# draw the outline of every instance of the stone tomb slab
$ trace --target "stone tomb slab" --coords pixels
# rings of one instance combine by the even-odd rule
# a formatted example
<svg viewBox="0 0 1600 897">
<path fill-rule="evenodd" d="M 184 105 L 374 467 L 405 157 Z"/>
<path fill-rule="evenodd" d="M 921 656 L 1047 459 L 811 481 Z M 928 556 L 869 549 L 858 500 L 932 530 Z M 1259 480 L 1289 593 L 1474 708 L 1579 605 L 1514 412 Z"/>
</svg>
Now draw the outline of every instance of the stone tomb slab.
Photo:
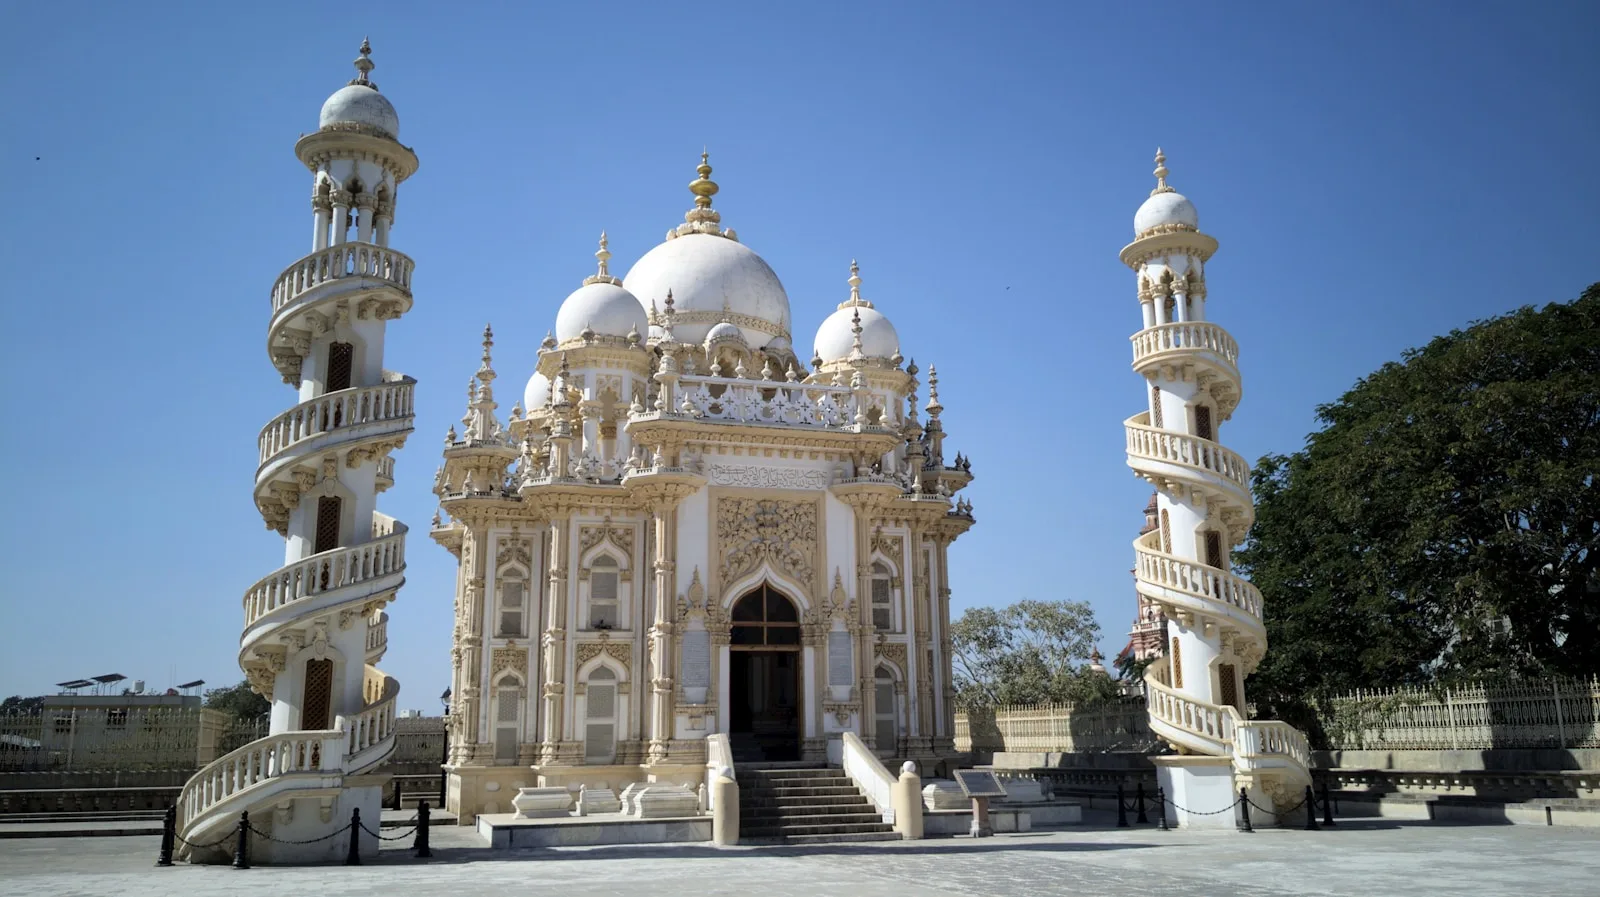
<svg viewBox="0 0 1600 897">
<path fill-rule="evenodd" d="M 569 817 L 572 805 L 572 793 L 565 787 L 523 787 L 511 802 L 516 811 L 516 816 L 525 819 Z"/>
<path fill-rule="evenodd" d="M 551 847 L 710 842 L 712 835 L 712 820 L 709 816 L 639 819 L 616 815 L 529 819 L 510 814 L 480 814 L 476 821 L 477 831 L 493 849 L 517 849 L 531 847 Z"/>
</svg>

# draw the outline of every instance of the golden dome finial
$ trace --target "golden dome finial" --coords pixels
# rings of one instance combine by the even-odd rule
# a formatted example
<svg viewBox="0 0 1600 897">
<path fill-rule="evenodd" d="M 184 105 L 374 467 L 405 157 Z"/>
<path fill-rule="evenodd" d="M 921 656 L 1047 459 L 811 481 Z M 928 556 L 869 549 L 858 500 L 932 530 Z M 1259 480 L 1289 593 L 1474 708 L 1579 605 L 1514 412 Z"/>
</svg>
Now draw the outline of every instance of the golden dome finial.
<svg viewBox="0 0 1600 897">
<path fill-rule="evenodd" d="M 1166 178 L 1169 172 L 1166 166 L 1166 158 L 1162 149 L 1158 147 L 1155 158 L 1156 167 L 1153 173 L 1158 180 L 1158 184 L 1151 192 L 1152 196 L 1160 193 L 1175 192 L 1174 188 L 1166 184 Z"/>
<path fill-rule="evenodd" d="M 718 192 L 719 186 L 709 178 L 713 170 L 708 161 L 708 151 L 703 150 L 700 165 L 696 167 L 698 178 L 689 185 L 689 189 L 695 196 L 695 206 L 699 209 L 709 209 L 712 202 L 711 197 Z"/>
</svg>

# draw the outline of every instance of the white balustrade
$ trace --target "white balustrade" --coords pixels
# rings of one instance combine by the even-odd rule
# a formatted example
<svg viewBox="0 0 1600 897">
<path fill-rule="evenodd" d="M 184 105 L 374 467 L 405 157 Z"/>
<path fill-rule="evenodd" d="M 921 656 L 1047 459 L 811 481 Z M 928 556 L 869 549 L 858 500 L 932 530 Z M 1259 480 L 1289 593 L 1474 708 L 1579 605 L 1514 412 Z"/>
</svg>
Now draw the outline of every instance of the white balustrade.
<svg viewBox="0 0 1600 897">
<path fill-rule="evenodd" d="M 389 536 L 359 545 L 323 552 L 284 567 L 257 582 L 244 596 L 245 626 L 250 627 L 266 614 L 308 597 L 398 573 L 404 569 L 405 528 L 396 522 L 396 532 Z"/>
<path fill-rule="evenodd" d="M 352 757 L 393 737 L 395 730 L 395 708 L 399 687 L 397 680 L 385 676 L 379 688 L 379 698 L 354 716 L 341 719 L 341 728 L 346 732 L 347 740 L 345 753 L 347 757 Z"/>
<path fill-rule="evenodd" d="M 386 613 L 380 613 L 378 621 L 369 623 L 366 640 L 366 651 L 371 652 L 386 648 L 387 640 L 387 626 L 389 618 Z"/>
<path fill-rule="evenodd" d="M 1222 327 L 1210 322 L 1184 322 L 1156 325 L 1145 329 L 1130 337 L 1136 366 L 1146 359 L 1163 353 L 1186 350 L 1208 351 L 1220 357 L 1230 365 L 1236 367 L 1238 355 L 1238 345 L 1232 336 Z"/>
<path fill-rule="evenodd" d="M 816 384 L 806 384 L 781 380 L 762 380 L 686 375 L 679 379 L 676 390 L 675 408 L 658 410 L 663 417 L 677 416 L 711 420 L 726 420 L 747 423 L 833 428 L 855 427 L 858 403 L 850 387 Z"/>
<path fill-rule="evenodd" d="M 1159 543 L 1160 532 L 1152 532 L 1140 537 L 1135 543 L 1137 564 L 1136 574 L 1141 581 L 1222 603 L 1238 609 L 1256 621 L 1263 620 L 1261 593 L 1252 583 L 1231 573 L 1157 550 L 1154 546 Z"/>
<path fill-rule="evenodd" d="M 1148 688 L 1147 700 L 1150 714 L 1153 718 L 1176 728 L 1216 742 L 1232 743 L 1238 716 L 1237 711 L 1231 707 L 1210 704 L 1190 698 L 1172 689 L 1161 681 L 1165 676 L 1168 659 L 1162 658 L 1151 665 L 1150 674 L 1145 677 Z"/>
<path fill-rule="evenodd" d="M 394 474 L 395 460 L 392 455 L 386 455 L 378 459 L 376 477 L 379 480 L 388 481 L 391 485 L 394 480 Z"/>
<path fill-rule="evenodd" d="M 853 732 L 845 731 L 842 735 L 842 769 L 881 814 L 884 822 L 895 822 L 892 789 L 897 777 L 890 773 L 875 754 Z"/>
<path fill-rule="evenodd" d="M 1133 456 L 1204 470 L 1235 484 L 1249 494 L 1249 466 L 1243 457 L 1213 441 L 1182 433 L 1147 426 L 1148 412 L 1144 412 L 1126 422 L 1127 452 Z"/>
<path fill-rule="evenodd" d="M 414 381 L 404 380 L 372 386 L 339 390 L 301 403 L 281 414 L 263 428 L 258 439 L 259 464 L 265 465 L 268 461 L 302 441 L 339 429 L 377 422 L 406 419 L 413 415 Z M 392 480 L 392 461 L 389 474 Z"/>
<path fill-rule="evenodd" d="M 345 732 L 337 730 L 282 732 L 250 743 L 209 764 L 184 786 L 179 796 L 180 826 L 199 817 L 224 800 L 274 778 L 295 773 L 337 773 L 341 771 L 344 752 Z"/>
<path fill-rule="evenodd" d="M 409 294 L 414 263 L 408 256 L 393 250 L 367 243 L 349 242 L 330 247 L 307 256 L 291 265 L 279 276 L 272 290 L 272 308 L 275 313 L 307 291 L 324 283 L 347 277 L 365 277 L 381 280 Z"/>
<path fill-rule="evenodd" d="M 1235 754 L 1242 758 L 1256 760 L 1276 758 L 1290 760 L 1304 768 L 1309 768 L 1311 759 L 1308 741 L 1303 733 L 1286 723 L 1279 721 L 1249 721 L 1238 724 L 1235 734 Z"/>
</svg>

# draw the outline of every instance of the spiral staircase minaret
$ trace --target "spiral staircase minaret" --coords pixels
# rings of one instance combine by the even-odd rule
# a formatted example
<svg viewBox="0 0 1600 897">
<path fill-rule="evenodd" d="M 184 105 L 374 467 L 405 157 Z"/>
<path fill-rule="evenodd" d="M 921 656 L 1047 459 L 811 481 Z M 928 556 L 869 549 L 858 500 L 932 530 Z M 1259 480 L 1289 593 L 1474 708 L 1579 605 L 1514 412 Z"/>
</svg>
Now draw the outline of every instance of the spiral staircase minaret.
<svg viewBox="0 0 1600 897">
<path fill-rule="evenodd" d="M 186 783 L 177 805 L 180 843 L 191 862 L 224 861 L 231 846 L 200 848 L 236 827 L 241 811 L 250 811 L 256 842 L 253 859 L 264 862 L 314 862 L 346 850 L 342 839 L 319 837 L 347 827 L 353 808 L 376 820 L 384 778 L 374 774 L 394 750 L 397 681 L 377 668 L 387 648 L 387 614 L 382 611 L 404 583 L 406 525 L 376 510 L 376 496 L 393 484 L 393 453 L 412 431 L 414 379 L 383 368 L 385 326 L 411 308 L 412 260 L 388 246 L 398 185 L 417 169 L 417 157 L 397 140 L 398 117 L 371 79 L 370 45 L 363 41 L 355 79 L 331 96 L 322 109 L 320 129 L 299 139 L 295 152 L 313 175 L 313 252 L 289 266 L 272 286 L 267 349 L 284 382 L 297 388 L 299 400 L 261 429 L 254 498 L 267 526 L 285 539 L 285 562 L 245 591 L 239 663 L 252 687 L 271 702 L 269 734 L 214 760 Z"/>
<path fill-rule="evenodd" d="M 1132 337 L 1133 369 L 1147 380 L 1148 408 L 1125 421 L 1128 466 L 1157 489 L 1158 525 L 1134 541 L 1138 593 L 1157 604 L 1167 620 L 1166 652 L 1147 668 L 1146 681 L 1151 728 L 1180 754 L 1160 765 L 1165 782 L 1188 797 L 1190 809 L 1204 813 L 1201 796 L 1225 800 L 1247 787 L 1287 812 L 1308 782 L 1309 751 L 1304 735 L 1285 723 L 1247 719 L 1244 683 L 1267 649 L 1261 594 L 1251 583 L 1231 571 L 1229 551 L 1243 540 L 1255 517 L 1247 461 L 1221 444 L 1219 432 L 1239 404 L 1241 393 L 1237 343 L 1227 331 L 1206 319 L 1207 287 L 1204 266 L 1218 246 L 1215 239 L 1199 231 L 1195 206 L 1166 183 L 1165 156 L 1157 150 L 1156 187 L 1135 217 L 1136 240 L 1121 251 L 1121 259 L 1136 272 L 1144 327 Z M 1226 758 L 1229 768 L 1186 758 Z M 1180 812 L 1180 823 L 1205 821 Z"/>
</svg>

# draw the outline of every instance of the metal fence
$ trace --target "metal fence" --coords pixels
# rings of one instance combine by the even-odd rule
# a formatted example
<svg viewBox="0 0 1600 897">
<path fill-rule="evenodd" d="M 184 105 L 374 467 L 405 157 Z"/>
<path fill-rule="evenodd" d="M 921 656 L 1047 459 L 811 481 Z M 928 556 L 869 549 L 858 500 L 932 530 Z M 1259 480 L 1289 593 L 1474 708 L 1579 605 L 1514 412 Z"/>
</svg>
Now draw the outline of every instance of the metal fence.
<svg viewBox="0 0 1600 897">
<path fill-rule="evenodd" d="M 0 714 L 0 771 L 107 770 L 142 770 L 194 768 L 200 754 L 203 720 L 209 712 L 199 708 L 87 708 L 47 708 L 41 711 Z"/>
<path fill-rule="evenodd" d="M 1516 748 L 1600 749 L 1600 677 L 1587 680 L 1550 678 L 1484 684 L 1438 690 L 1408 689 L 1361 691 L 1332 700 L 1332 712 L 1323 721 L 1331 748 L 1349 750 L 1478 750 Z"/>
<path fill-rule="evenodd" d="M 1332 750 L 1472 750 L 1544 748 L 1567 749 L 1600 748 L 1600 679 L 1543 678 L 1442 689 L 1401 689 L 1362 691 L 1334 698 L 1319 721 Z M 1070 752 L 1147 751 L 1159 744 L 1148 728 L 1144 699 L 1135 697 L 1091 705 L 1055 704 L 986 707 L 956 714 L 955 746 L 962 751 Z"/>
</svg>

